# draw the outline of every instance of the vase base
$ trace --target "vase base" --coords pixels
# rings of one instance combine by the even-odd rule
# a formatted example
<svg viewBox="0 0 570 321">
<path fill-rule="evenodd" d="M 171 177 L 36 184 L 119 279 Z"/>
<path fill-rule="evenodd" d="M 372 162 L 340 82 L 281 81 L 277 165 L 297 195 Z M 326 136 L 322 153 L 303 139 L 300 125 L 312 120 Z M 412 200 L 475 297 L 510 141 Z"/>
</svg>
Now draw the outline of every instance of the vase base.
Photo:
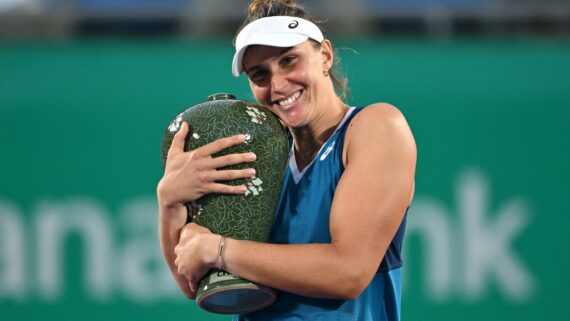
<svg viewBox="0 0 570 321">
<path fill-rule="evenodd" d="M 276 298 L 276 294 L 274 290 L 269 288 L 251 283 L 243 283 L 239 284 L 228 285 L 221 287 L 215 287 L 200 293 L 196 299 L 198 305 L 203 309 L 212 313 L 225 314 L 246 314 L 260 310 L 272 304 Z"/>
</svg>

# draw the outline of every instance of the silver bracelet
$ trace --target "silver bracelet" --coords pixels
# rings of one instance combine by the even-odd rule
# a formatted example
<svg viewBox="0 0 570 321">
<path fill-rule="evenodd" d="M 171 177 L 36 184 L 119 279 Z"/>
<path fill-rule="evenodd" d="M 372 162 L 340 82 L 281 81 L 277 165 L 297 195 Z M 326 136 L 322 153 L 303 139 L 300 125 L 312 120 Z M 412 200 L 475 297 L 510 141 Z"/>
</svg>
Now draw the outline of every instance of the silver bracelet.
<svg viewBox="0 0 570 321">
<path fill-rule="evenodd" d="M 225 236 L 221 236 L 221 237 L 218 249 L 218 253 L 217 268 L 218 270 L 222 270 L 222 258 L 225 241 L 226 237 Z"/>
</svg>

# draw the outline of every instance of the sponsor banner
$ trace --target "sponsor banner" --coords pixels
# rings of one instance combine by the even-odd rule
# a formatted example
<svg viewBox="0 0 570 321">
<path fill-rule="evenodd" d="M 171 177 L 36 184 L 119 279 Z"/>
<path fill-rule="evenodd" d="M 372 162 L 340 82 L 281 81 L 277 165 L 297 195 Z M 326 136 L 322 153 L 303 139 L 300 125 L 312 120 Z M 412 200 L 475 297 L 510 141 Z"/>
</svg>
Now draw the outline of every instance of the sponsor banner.
<svg viewBox="0 0 570 321">
<path fill-rule="evenodd" d="M 172 118 L 188 106 L 203 101 L 209 94 L 227 91 L 242 99 L 253 100 L 245 76 L 235 80 L 230 73 L 231 42 L 132 41 L 97 41 L 53 44 L 29 43 L 0 43 L 0 320 L 52 320 L 156 319 L 229 320 L 229 316 L 219 316 L 203 312 L 178 291 L 163 261 L 158 242 L 155 189 L 162 172 L 160 156 L 161 136 Z M 563 307 L 568 297 L 569 246 L 564 234 L 570 225 L 566 200 L 570 175 L 566 166 L 570 158 L 568 120 L 570 116 L 570 44 L 562 41 L 528 40 L 508 41 L 472 40 L 441 42 L 401 40 L 374 40 L 355 42 L 338 42 L 340 47 L 357 50 L 338 50 L 352 89 L 351 104 L 357 106 L 382 100 L 397 105 L 407 118 L 418 142 L 417 194 L 410 212 L 404 248 L 405 262 L 402 320 L 568 320 L 568 312 Z"/>
</svg>

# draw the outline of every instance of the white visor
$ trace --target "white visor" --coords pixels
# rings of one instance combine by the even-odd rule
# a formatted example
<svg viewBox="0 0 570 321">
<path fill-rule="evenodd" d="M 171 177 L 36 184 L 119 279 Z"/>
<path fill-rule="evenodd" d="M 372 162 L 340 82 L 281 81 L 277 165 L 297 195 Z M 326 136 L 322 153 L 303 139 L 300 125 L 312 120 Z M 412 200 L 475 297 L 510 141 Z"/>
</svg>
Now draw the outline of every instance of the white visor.
<svg viewBox="0 0 570 321">
<path fill-rule="evenodd" d="M 246 50 L 250 45 L 263 45 L 277 47 L 292 47 L 302 43 L 308 39 L 312 39 L 320 43 L 323 41 L 324 37 L 320 29 L 313 23 L 307 20 L 300 18 L 288 16 L 272 16 L 258 19 L 250 23 L 240 31 L 235 41 L 236 50 L 232 64 L 232 73 L 237 78 L 243 71 L 243 57 Z"/>
</svg>

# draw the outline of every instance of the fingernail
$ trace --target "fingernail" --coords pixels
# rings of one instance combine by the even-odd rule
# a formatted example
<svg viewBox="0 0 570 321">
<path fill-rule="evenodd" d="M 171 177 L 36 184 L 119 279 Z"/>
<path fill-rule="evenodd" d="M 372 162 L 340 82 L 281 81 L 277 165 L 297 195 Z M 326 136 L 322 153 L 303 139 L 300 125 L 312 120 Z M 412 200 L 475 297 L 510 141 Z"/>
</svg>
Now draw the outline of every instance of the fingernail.
<svg viewBox="0 0 570 321">
<path fill-rule="evenodd" d="M 256 159 L 256 154 L 254 153 L 250 153 L 250 157 L 251 161 L 255 161 Z"/>
<path fill-rule="evenodd" d="M 256 173 L 255 169 L 252 168 L 248 170 L 247 173 L 251 176 L 255 175 Z"/>
</svg>

